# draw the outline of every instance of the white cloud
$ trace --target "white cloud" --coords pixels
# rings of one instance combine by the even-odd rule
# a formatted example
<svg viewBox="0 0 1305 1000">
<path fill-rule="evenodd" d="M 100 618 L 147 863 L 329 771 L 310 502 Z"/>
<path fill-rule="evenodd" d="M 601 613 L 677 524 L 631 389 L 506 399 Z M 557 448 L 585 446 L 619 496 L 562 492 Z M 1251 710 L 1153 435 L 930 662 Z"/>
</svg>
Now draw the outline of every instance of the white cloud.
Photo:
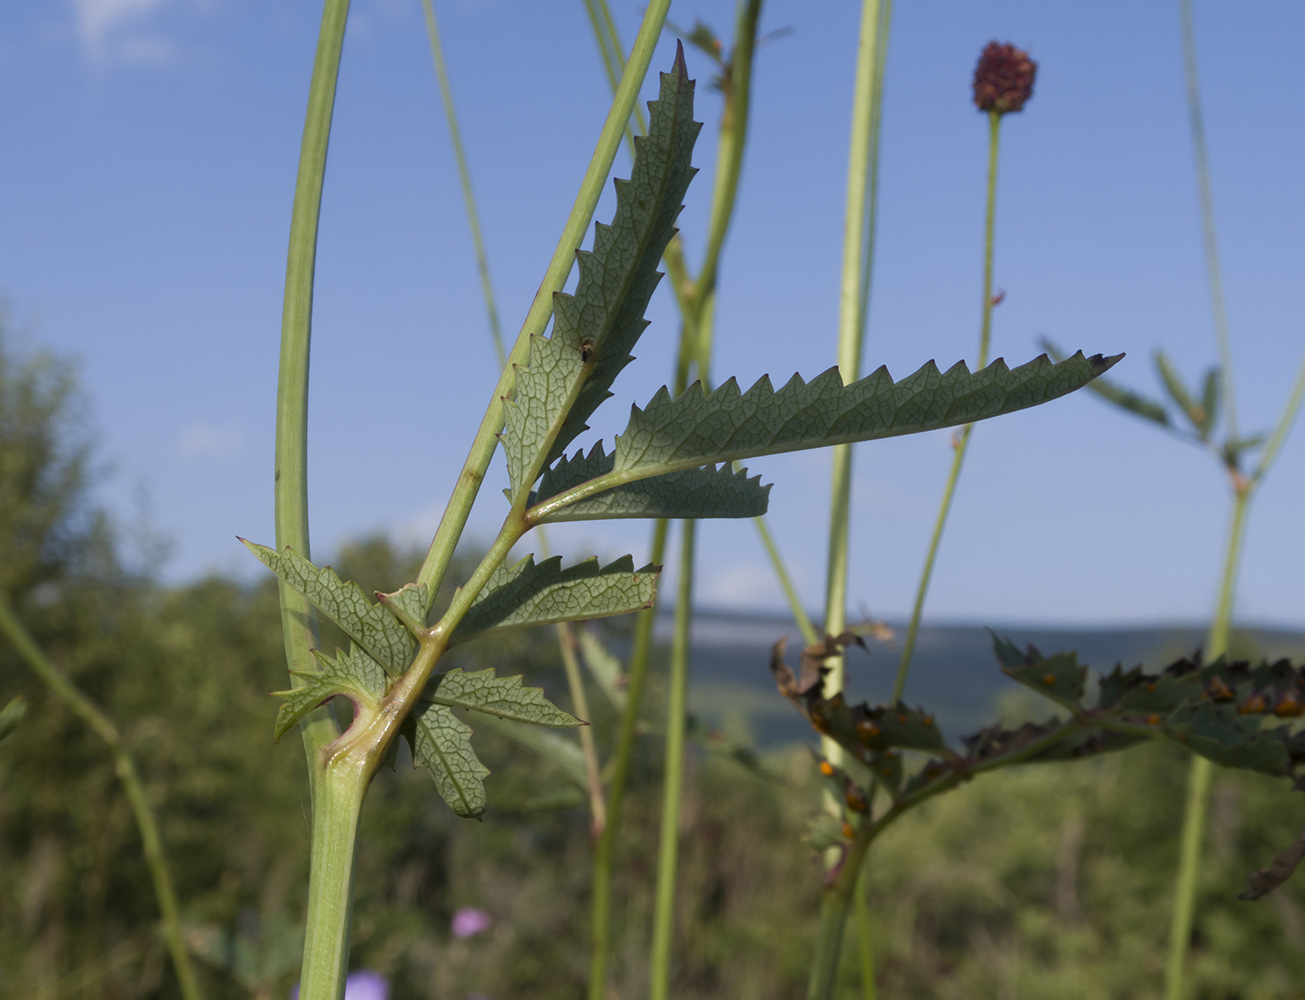
<svg viewBox="0 0 1305 1000">
<path fill-rule="evenodd" d="M 165 40 L 154 36 L 124 35 L 168 0 L 73 0 L 78 34 L 85 52 L 94 61 L 103 61 L 110 53 L 111 42 L 116 41 L 112 54 L 136 62 L 158 62 L 160 55 L 169 56 L 172 48 Z"/>
<path fill-rule="evenodd" d="M 201 423 L 192 423 L 183 427 L 178 437 L 176 452 L 178 457 L 184 460 L 224 461 L 239 458 L 243 451 L 243 433 L 237 425 L 217 425 Z"/>
<path fill-rule="evenodd" d="M 755 563 L 738 565 L 705 574 L 705 581 L 695 583 L 698 601 L 707 606 L 752 611 L 769 610 L 782 606 L 783 596 L 772 569 L 768 565 Z"/>
</svg>

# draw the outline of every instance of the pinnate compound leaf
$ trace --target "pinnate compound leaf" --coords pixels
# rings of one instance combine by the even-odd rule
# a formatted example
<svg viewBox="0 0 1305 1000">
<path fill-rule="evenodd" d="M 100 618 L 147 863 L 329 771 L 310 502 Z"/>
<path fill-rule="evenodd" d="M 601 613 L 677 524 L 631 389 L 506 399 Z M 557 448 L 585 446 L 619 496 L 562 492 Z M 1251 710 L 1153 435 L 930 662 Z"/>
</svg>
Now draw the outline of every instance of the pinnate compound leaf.
<svg viewBox="0 0 1305 1000">
<path fill-rule="evenodd" d="M 536 564 L 532 554 L 511 566 L 501 565 L 490 578 L 481 595 L 464 616 L 451 637 L 450 645 L 455 645 L 492 631 L 624 614 L 650 606 L 655 598 L 659 568 L 649 565 L 635 572 L 631 556 L 626 556 L 602 568 L 595 557 L 562 569 L 560 555 Z"/>
<path fill-rule="evenodd" d="M 767 511 L 770 485 L 761 486 L 760 476 L 748 477 L 745 468 L 734 472 L 729 465 L 688 469 L 618 485 L 601 493 L 573 502 L 539 519 L 539 523 L 619 518 L 736 518 L 760 516 Z M 571 458 L 565 457 L 545 472 L 538 494 L 530 502 L 549 498 L 613 471 L 614 455 L 607 454 L 599 441 L 587 456 L 579 452 Z"/>
<path fill-rule="evenodd" d="M 274 727 L 274 736 L 277 741 L 305 715 L 337 695 L 347 696 L 357 706 L 375 710 L 380 699 L 387 692 L 388 680 L 383 668 L 363 651 L 355 647 L 346 653 L 338 650 L 333 658 L 314 650 L 322 670 L 316 672 L 296 671 L 291 674 L 302 681 L 300 686 L 284 691 L 274 692 L 273 696 L 282 699 Z"/>
<path fill-rule="evenodd" d="M 1036 691 L 1040 694 L 1072 710 L 1079 709 L 1086 690 L 1087 667 L 1079 663 L 1075 653 L 1059 653 L 1043 658 L 1034 646 L 1029 646 L 1026 654 L 1010 654 L 1014 646 L 1009 641 L 994 639 L 994 649 L 1006 675 Z"/>
<path fill-rule="evenodd" d="M 422 694 L 422 699 L 438 704 L 485 713 L 504 719 L 549 727 L 572 727 L 585 724 L 549 701 L 539 687 L 522 687 L 522 676 L 497 677 L 492 667 L 469 673 L 458 667 L 431 678 Z"/>
<path fill-rule="evenodd" d="M 1199 429 L 1200 418 L 1203 414 L 1188 391 L 1182 380 L 1163 351 L 1157 350 L 1154 356 L 1155 365 L 1162 382 L 1170 396 L 1180 410 Z"/>
<path fill-rule="evenodd" d="M 1206 375 L 1203 388 L 1201 407 L 1201 419 L 1197 424 L 1197 430 L 1203 441 L 1208 441 L 1216 422 L 1221 383 L 1218 367 L 1209 369 Z"/>
<path fill-rule="evenodd" d="M 456 717 L 448 706 L 421 700 L 409 716 L 410 723 L 404 733 L 411 742 L 414 761 L 431 775 L 441 796 L 457 815 L 468 818 L 479 818 L 485 810 L 486 800 L 483 780 L 490 772 L 477 757 L 470 742 L 472 729 Z"/>
<path fill-rule="evenodd" d="M 554 296 L 554 329 L 551 337 L 533 336 L 528 367 L 518 370 L 514 398 L 506 404 L 503 442 L 514 497 L 532 484 L 540 468 L 562 454 L 600 403 L 610 396 L 609 388 L 617 375 L 632 359 L 630 352 L 646 325 L 643 314 L 660 277 L 656 266 L 672 234 L 693 169 L 689 159 L 700 125 L 692 121 L 693 84 L 687 77 L 681 52 L 671 73 L 662 74 L 659 99 L 650 104 L 649 136 L 635 139 L 635 159 L 629 181 L 616 180 L 617 207 L 611 226 L 597 224 L 592 252 L 577 251 L 578 279 L 575 293 Z"/>
<path fill-rule="evenodd" d="M 355 582 L 343 582 L 330 567 L 319 568 L 287 546 L 282 552 L 241 539 L 248 549 L 281 579 L 296 590 L 335 623 L 373 658 L 392 674 L 400 674 L 409 665 L 415 642 L 408 629 L 389 610 L 368 600 Z"/>
<path fill-rule="evenodd" d="M 1085 358 L 1081 352 L 1057 365 L 1044 355 L 1011 371 L 1000 358 L 979 372 L 971 373 L 962 361 L 943 373 L 931 362 L 895 384 L 885 367 L 846 387 L 834 367 L 807 383 L 795 375 L 782 389 L 774 391 L 767 376 L 743 393 L 733 378 L 709 394 L 697 383 L 676 399 L 663 388 L 644 409 L 633 408 L 627 430 L 616 439 L 614 472 L 630 478 L 763 455 L 908 434 L 963 424 L 1038 405 L 1082 387 L 1115 364 L 1122 356 Z"/>
<path fill-rule="evenodd" d="M 395 592 L 376 595 L 379 599 L 411 632 L 417 632 L 426 628 L 426 617 L 428 606 L 428 588 L 423 584 L 410 583 Z"/>
</svg>

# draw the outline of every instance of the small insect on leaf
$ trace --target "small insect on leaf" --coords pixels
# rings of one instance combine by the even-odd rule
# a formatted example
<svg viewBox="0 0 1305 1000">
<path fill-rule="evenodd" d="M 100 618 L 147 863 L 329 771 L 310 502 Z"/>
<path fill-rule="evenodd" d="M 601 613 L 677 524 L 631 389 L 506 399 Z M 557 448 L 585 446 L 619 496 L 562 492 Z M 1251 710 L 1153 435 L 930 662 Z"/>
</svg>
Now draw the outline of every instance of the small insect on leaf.
<svg viewBox="0 0 1305 1000">
<path fill-rule="evenodd" d="M 580 349 L 581 359 L 583 363 L 588 363 L 593 356 L 595 344 L 592 339 L 586 338 L 581 341 Z"/>
</svg>

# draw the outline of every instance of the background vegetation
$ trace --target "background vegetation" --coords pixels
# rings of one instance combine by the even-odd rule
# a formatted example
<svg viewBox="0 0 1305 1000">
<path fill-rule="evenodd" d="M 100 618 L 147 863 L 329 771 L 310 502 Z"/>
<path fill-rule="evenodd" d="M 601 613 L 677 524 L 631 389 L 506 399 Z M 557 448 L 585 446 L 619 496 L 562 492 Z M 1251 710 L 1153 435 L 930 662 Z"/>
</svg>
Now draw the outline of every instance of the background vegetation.
<svg viewBox="0 0 1305 1000">
<path fill-rule="evenodd" d="M 303 755 L 296 739 L 271 747 L 275 701 L 260 694 L 283 686 L 284 668 L 274 582 L 245 586 L 219 577 L 168 589 L 126 566 L 122 538 L 92 504 L 93 441 L 68 364 L 41 353 L 22 354 L 0 339 L 0 585 L 48 653 L 123 729 L 158 812 L 184 915 L 209 997 L 285 996 L 296 977 L 308 844 Z M 1186 764 L 1156 748 L 1080 765 L 1000 773 L 928 804 L 889 832 L 877 847 L 870 888 L 883 996 L 896 997 L 1112 998 L 1153 996 L 1159 991 Z M 405 762 L 376 781 L 364 817 L 353 961 L 392 977 L 395 997 L 573 998 L 583 992 L 587 966 L 588 818 L 572 785 L 524 750 L 481 732 L 490 778 L 490 810 L 483 824 L 456 819 Z M 21 694 L 30 703 L 26 719 L 0 751 L 0 997 L 118 997 L 175 996 L 136 830 L 103 745 L 3 645 L 0 649 L 0 705 Z M 818 803 L 810 753 L 797 747 L 766 752 L 759 768 L 745 768 L 707 739 L 693 753 L 682 814 L 683 858 L 674 994 L 679 997 L 791 998 L 804 988 L 818 903 L 820 868 L 799 841 Z M 1246 875 L 1297 835 L 1305 810 L 1268 778 L 1221 772 L 1216 779 L 1207 870 L 1203 871 L 1193 978 L 1195 996 L 1217 1000 L 1305 997 L 1305 900 L 1297 881 L 1257 904 L 1235 899 Z M 660 698 L 651 699 L 616 884 L 615 980 L 620 998 L 644 994 L 658 804 Z M 476 652 L 489 665 L 510 666 L 566 704 L 555 641 L 549 634 L 520 636 Z M 333 565 L 371 591 L 411 578 L 417 557 L 373 538 L 345 548 Z M 463 905 L 486 910 L 494 926 L 465 940 L 452 935 L 451 915 Z M 614 734 L 596 696 L 598 738 Z"/>
</svg>

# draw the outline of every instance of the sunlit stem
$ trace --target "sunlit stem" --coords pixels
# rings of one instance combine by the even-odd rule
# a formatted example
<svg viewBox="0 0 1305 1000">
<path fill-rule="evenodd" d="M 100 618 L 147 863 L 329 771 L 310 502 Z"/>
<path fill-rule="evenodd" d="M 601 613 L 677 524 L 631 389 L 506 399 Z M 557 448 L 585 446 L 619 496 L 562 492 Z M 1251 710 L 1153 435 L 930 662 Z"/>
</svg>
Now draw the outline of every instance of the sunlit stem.
<svg viewBox="0 0 1305 1000">
<path fill-rule="evenodd" d="M 607 118 L 563 232 L 491 398 L 449 502 L 418 575 L 417 583 L 427 585 L 428 599 L 432 601 L 452 559 L 498 441 L 497 436 L 503 425 L 503 399 L 511 394 L 515 384 L 514 365 L 527 363 L 531 335 L 543 333 L 552 311 L 554 293 L 561 291 L 574 264 L 575 251 L 581 244 L 606 181 L 666 19 L 670 0 L 650 0 Z"/>
<path fill-rule="evenodd" d="M 880 47 L 880 0 L 863 0 L 854 93 L 845 209 L 842 272 L 839 303 L 838 367 L 845 385 L 859 379 L 865 327 L 864 305 L 867 300 L 863 287 L 867 254 L 867 204 L 872 156 L 875 150 L 875 95 Z M 836 636 L 844 631 L 846 619 L 852 452 L 850 444 L 833 447 L 830 522 L 825 599 L 825 632 Z M 831 695 L 844 687 L 844 664 L 841 656 L 827 660 L 826 692 Z M 822 736 L 821 753 L 836 765 L 843 760 L 843 751 L 834 740 Z"/>
<path fill-rule="evenodd" d="M 183 996 L 186 1000 L 200 1000 L 201 995 L 183 936 L 176 897 L 159 830 L 143 784 L 117 727 L 109 717 L 48 659 L 14 612 L 4 595 L 0 592 L 0 631 L 50 690 L 106 743 L 113 759 L 115 772 L 127 796 L 141 840 L 143 855 L 150 873 L 159 910 L 162 934 Z"/>
<path fill-rule="evenodd" d="M 939 548 L 973 429 L 973 424 L 966 426 L 955 443 L 954 454 L 919 582 L 894 684 L 892 700 L 896 701 L 903 692 L 911 664 L 927 595 Z M 980 342 L 977 369 L 983 369 L 987 364 L 990 346 L 993 307 L 993 256 L 1000 124 L 1002 115 L 995 111 L 989 111 L 989 148 L 984 257 L 982 312 Z"/>
</svg>

